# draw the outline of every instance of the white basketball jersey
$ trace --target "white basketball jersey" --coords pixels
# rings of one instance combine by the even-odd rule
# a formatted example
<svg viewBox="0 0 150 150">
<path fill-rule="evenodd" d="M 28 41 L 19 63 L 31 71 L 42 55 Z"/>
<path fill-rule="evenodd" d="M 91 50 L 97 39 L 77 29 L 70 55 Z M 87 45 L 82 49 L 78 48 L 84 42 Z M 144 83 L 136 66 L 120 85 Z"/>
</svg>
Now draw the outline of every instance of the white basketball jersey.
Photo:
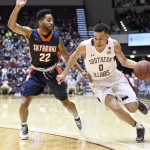
<svg viewBox="0 0 150 150">
<path fill-rule="evenodd" d="M 93 80 L 101 80 L 106 78 L 110 76 L 115 70 L 117 65 L 116 64 L 115 57 L 114 46 L 113 39 L 109 38 L 108 41 L 108 43 L 103 51 L 104 52 L 98 52 L 95 47 L 92 43 L 92 39 L 85 40 L 86 48 L 86 58 L 84 60 L 85 66 L 87 71 L 91 76 Z"/>
</svg>

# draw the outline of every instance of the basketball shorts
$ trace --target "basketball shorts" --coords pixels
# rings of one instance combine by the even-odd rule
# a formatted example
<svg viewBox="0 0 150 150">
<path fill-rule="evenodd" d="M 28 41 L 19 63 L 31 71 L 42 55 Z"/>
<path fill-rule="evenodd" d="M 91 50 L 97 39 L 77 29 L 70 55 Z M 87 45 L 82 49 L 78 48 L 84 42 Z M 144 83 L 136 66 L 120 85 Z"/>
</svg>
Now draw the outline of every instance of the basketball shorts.
<svg viewBox="0 0 150 150">
<path fill-rule="evenodd" d="M 33 70 L 30 75 L 30 76 L 27 81 L 26 80 L 24 84 L 21 88 L 21 92 L 22 96 L 35 96 L 41 94 L 43 91 L 45 86 L 48 85 L 52 92 L 56 98 L 62 101 L 68 99 L 66 89 L 67 89 L 67 85 L 64 81 L 63 83 L 59 85 L 57 82 L 56 77 L 60 72 L 60 68 L 56 67 L 53 71 L 54 72 L 46 72 L 44 73 L 39 71 Z"/>
<path fill-rule="evenodd" d="M 118 70 L 116 70 L 112 75 L 103 80 L 95 81 L 89 84 L 91 88 L 94 93 L 95 96 L 103 103 L 105 103 L 105 99 L 108 94 L 115 96 L 119 102 L 120 101 L 123 102 L 125 104 L 138 101 L 137 100 L 136 95 L 124 74 Z"/>
</svg>

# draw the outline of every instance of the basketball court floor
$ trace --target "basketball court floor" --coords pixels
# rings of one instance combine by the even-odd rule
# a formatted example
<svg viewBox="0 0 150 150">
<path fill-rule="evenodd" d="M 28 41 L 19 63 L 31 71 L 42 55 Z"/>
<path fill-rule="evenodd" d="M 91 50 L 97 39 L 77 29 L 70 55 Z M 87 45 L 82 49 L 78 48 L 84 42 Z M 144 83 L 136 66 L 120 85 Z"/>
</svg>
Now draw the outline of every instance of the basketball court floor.
<svg viewBox="0 0 150 150">
<path fill-rule="evenodd" d="M 125 123 L 121 121 L 109 110 L 104 107 L 93 95 L 73 96 L 69 96 L 71 101 L 75 102 L 80 113 L 85 122 L 86 128 L 84 136 L 80 135 L 77 128 L 73 118 L 71 114 L 64 108 L 60 102 L 53 97 L 53 95 L 40 95 L 42 96 L 35 97 L 30 106 L 29 111 L 30 109 L 28 121 L 29 131 L 29 140 L 20 140 L 19 137 L 20 121 L 18 111 L 20 104 L 21 97 L 17 96 L 0 96 L 0 150 L 150 150 L 150 113 L 146 116 L 140 113 L 139 111 L 134 114 L 131 114 L 136 120 L 144 126 L 146 131 L 144 143 L 136 143 L 135 140 L 136 136 L 136 132 L 135 128 L 131 127 Z"/>
</svg>

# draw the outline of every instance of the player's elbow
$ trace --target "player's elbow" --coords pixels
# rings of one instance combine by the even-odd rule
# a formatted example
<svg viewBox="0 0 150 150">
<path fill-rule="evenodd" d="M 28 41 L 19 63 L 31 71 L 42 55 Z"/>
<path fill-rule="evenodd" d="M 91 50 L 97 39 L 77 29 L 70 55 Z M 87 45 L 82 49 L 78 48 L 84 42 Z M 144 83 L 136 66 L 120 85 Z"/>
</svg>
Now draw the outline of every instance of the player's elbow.
<svg viewBox="0 0 150 150">
<path fill-rule="evenodd" d="M 128 60 L 126 59 L 124 60 L 123 60 L 120 62 L 123 67 L 127 67 L 128 65 Z"/>
<path fill-rule="evenodd" d="M 121 62 L 121 65 L 124 67 L 126 67 L 126 63 L 125 62 Z"/>
<path fill-rule="evenodd" d="M 12 29 L 11 23 L 8 21 L 7 26 L 9 29 Z"/>
<path fill-rule="evenodd" d="M 14 29 L 15 27 L 16 26 L 12 24 L 11 21 L 8 21 L 7 26 L 9 29 Z"/>
</svg>

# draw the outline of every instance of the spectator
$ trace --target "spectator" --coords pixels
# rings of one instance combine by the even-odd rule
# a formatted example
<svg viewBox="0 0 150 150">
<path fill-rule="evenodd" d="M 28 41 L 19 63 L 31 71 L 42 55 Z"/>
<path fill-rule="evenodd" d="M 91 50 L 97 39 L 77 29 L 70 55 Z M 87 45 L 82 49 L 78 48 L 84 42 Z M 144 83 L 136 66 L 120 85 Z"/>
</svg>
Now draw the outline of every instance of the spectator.
<svg viewBox="0 0 150 150">
<path fill-rule="evenodd" d="M 3 94 L 3 90 L 4 90 L 8 91 L 5 93 L 10 94 L 12 90 L 12 88 L 7 84 L 9 83 L 7 79 L 8 78 L 4 78 L 3 82 L 2 80 L 2 85 L 0 89 L 0 94 Z"/>
<path fill-rule="evenodd" d="M 6 77 L 7 80 L 7 71 L 8 71 L 6 67 L 5 66 L 2 70 L 1 80 L 2 79 L 3 81 Z"/>
<path fill-rule="evenodd" d="M 69 94 L 74 93 L 75 95 L 77 90 L 76 89 L 77 84 L 75 80 L 76 79 L 70 78 L 70 80 L 67 80 L 68 87 L 67 88 L 67 93 Z"/>
</svg>

